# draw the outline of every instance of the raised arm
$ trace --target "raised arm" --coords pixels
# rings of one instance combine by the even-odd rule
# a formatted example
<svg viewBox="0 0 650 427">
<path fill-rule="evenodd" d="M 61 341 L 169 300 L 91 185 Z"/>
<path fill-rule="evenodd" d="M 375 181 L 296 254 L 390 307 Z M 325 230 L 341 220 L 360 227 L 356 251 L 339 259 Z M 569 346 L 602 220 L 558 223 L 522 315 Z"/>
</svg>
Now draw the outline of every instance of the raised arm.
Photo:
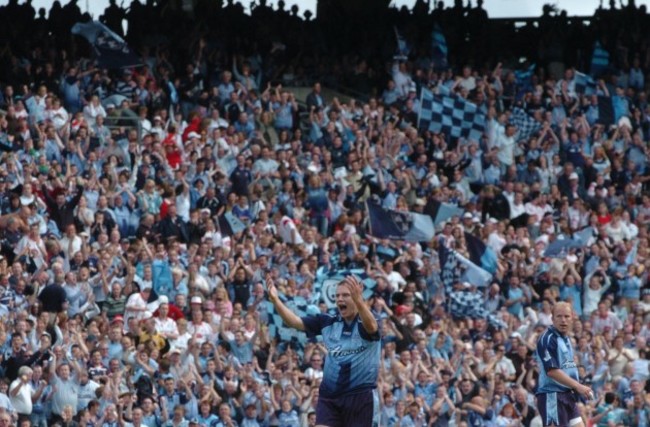
<svg viewBox="0 0 650 427">
<path fill-rule="evenodd" d="M 290 310 L 280 299 L 278 295 L 278 292 L 270 275 L 268 275 L 266 279 L 269 300 L 273 305 L 282 319 L 288 326 L 301 331 L 305 331 L 305 327 L 302 319 Z"/>
<path fill-rule="evenodd" d="M 362 291 L 363 293 L 363 286 L 357 278 L 353 276 L 349 276 L 344 279 L 344 283 L 348 286 L 353 300 L 360 316 L 363 326 L 367 333 L 374 334 L 379 331 L 378 324 L 375 318 L 363 298 Z"/>
</svg>

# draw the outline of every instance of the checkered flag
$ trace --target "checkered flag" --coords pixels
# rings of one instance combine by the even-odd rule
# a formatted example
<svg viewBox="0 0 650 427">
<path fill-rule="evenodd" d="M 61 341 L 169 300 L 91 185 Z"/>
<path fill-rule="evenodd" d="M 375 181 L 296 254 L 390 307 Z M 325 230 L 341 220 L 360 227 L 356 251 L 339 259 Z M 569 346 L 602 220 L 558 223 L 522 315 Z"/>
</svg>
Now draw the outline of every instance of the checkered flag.
<svg viewBox="0 0 650 427">
<path fill-rule="evenodd" d="M 485 129 L 486 122 L 484 113 L 478 109 L 476 105 L 458 96 L 441 94 L 433 94 L 430 90 L 423 88 L 422 92 L 420 113 L 418 123 L 419 129 L 428 130 L 437 133 L 442 132 L 452 138 L 461 138 L 471 139 L 476 141 L 480 139 Z"/>
<path fill-rule="evenodd" d="M 597 93 L 597 84 L 595 80 L 590 76 L 586 74 L 576 71 L 574 76 L 575 88 L 576 93 L 585 95 L 589 96 Z"/>
<path fill-rule="evenodd" d="M 447 299 L 447 309 L 454 317 L 461 318 L 481 318 L 486 319 L 490 324 L 499 329 L 506 328 L 504 322 L 486 310 L 484 297 L 481 292 L 472 291 L 468 289 L 455 290 L 453 286 L 462 281 L 463 270 L 457 252 L 446 247 L 441 243 L 439 249 L 440 273 L 440 277 L 445 290 L 445 294 Z"/>
<path fill-rule="evenodd" d="M 530 137 L 541 129 L 541 124 L 538 122 L 524 110 L 519 107 L 514 107 L 510 116 L 510 123 L 517 127 L 518 132 L 517 137 L 517 141 L 524 140 L 528 140 Z"/>
</svg>

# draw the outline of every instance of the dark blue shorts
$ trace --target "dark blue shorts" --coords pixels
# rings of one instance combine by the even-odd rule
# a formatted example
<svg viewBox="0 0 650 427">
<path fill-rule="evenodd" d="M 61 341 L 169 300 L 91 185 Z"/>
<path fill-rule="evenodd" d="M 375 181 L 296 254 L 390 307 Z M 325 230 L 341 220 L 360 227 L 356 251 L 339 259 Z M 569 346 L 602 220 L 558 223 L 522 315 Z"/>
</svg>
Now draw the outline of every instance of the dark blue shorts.
<svg viewBox="0 0 650 427">
<path fill-rule="evenodd" d="M 577 395 L 571 391 L 567 392 L 562 392 L 544 393 L 536 395 L 537 401 L 537 406 L 544 426 L 548 426 L 569 427 L 578 424 L 578 421 L 582 421 L 578 407 L 577 408 L 578 399 Z"/>
<path fill-rule="evenodd" d="M 337 398 L 327 398 L 319 395 L 318 403 L 316 409 L 316 425 L 321 425 L 329 427 L 378 427 L 380 417 L 379 400 L 378 395 L 376 390 L 372 389 L 355 394 Z"/>
</svg>

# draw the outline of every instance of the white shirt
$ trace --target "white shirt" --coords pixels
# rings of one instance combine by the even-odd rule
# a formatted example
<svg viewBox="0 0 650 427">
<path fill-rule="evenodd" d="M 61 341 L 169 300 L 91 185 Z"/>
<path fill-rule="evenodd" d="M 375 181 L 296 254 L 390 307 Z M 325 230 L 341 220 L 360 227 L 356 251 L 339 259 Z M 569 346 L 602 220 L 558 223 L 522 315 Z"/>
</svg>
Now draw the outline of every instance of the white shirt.
<svg viewBox="0 0 650 427">
<path fill-rule="evenodd" d="M 296 226 L 294 222 L 291 218 L 287 216 L 283 216 L 281 220 L 280 224 L 278 228 L 278 234 L 282 239 L 284 243 L 293 244 L 299 245 L 303 243 L 303 239 L 298 231 Z"/>
<path fill-rule="evenodd" d="M 198 325 L 196 325 L 191 321 L 188 325 L 188 331 L 193 337 L 194 335 L 197 343 L 202 344 L 208 340 L 209 340 L 213 333 L 211 326 L 207 322 L 202 322 Z"/>
<path fill-rule="evenodd" d="M 145 301 L 140 293 L 135 293 L 128 298 L 125 309 L 125 327 L 128 331 L 128 318 L 134 318 L 138 320 L 138 321 L 144 318 L 145 311 L 135 311 L 131 309 L 147 309 L 147 301 Z"/>
<path fill-rule="evenodd" d="M 155 320 L 155 329 L 162 335 L 166 337 L 170 334 L 176 336 L 178 335 L 178 331 L 177 326 L 173 319 L 167 317 L 164 319 L 159 318 L 161 317 L 157 317 L 153 320 Z"/>
<path fill-rule="evenodd" d="M 9 389 L 9 397 L 12 404 L 14 408 L 18 414 L 29 415 L 32 411 L 32 401 L 31 396 L 33 392 L 33 389 L 30 383 L 22 384 L 21 378 L 18 378 L 12 382 Z M 16 395 L 12 397 L 12 391 L 18 387 L 20 387 L 20 389 Z"/>
</svg>

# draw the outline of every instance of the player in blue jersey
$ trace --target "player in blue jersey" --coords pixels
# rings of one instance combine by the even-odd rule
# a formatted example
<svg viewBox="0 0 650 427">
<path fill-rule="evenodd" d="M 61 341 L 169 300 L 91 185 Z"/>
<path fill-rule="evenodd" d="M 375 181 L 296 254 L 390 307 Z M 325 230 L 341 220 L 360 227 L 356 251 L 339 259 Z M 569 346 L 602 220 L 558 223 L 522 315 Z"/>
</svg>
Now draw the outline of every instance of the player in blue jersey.
<svg viewBox="0 0 650 427">
<path fill-rule="evenodd" d="M 585 427 L 576 404 L 580 398 L 593 399 L 592 389 L 579 383 L 578 369 L 575 362 L 573 350 L 569 335 L 572 328 L 573 314 L 571 305 L 565 302 L 557 302 L 553 308 L 553 324 L 538 339 L 535 355 L 540 371 L 536 393 L 538 409 L 544 426 L 573 427 Z"/>
<path fill-rule="evenodd" d="M 349 276 L 338 284 L 336 291 L 336 303 L 339 313 L 335 315 L 322 314 L 314 316 L 299 317 L 288 308 L 280 299 L 272 280 L 267 277 L 269 299 L 285 323 L 292 328 L 304 331 L 310 336 L 321 335 L 328 352 L 325 362 L 323 379 L 320 385 L 320 390 L 316 413 L 316 427 L 379 427 L 379 401 L 376 389 L 381 353 L 380 334 L 378 324 L 362 297 L 363 286 L 355 277 Z"/>
</svg>

